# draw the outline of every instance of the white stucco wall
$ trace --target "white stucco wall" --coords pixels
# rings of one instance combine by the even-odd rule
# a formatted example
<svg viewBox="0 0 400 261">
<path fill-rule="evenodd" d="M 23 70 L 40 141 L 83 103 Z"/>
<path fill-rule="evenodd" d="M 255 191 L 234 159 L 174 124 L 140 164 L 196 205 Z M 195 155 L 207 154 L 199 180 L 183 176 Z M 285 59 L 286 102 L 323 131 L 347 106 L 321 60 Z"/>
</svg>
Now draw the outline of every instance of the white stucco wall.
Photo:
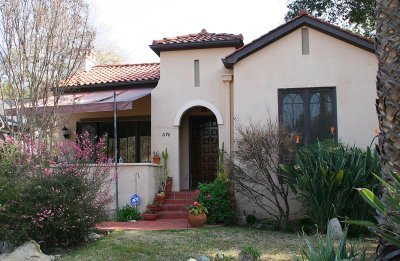
<svg viewBox="0 0 400 261">
<path fill-rule="evenodd" d="M 212 109 L 217 110 L 221 115 L 224 124 L 219 124 L 219 143 L 229 143 L 226 139 L 226 87 L 222 79 L 222 75 L 230 72 L 222 64 L 221 59 L 234 50 L 234 48 L 213 48 L 211 49 L 181 50 L 179 51 L 167 51 L 161 52 L 160 60 L 161 70 L 160 80 L 157 87 L 153 91 L 151 95 L 152 101 L 151 116 L 152 114 L 152 150 L 163 150 L 168 147 L 169 155 L 169 175 L 174 177 L 173 190 L 177 191 L 181 189 L 180 180 L 180 175 L 183 175 L 180 167 L 180 127 L 173 124 L 177 114 L 181 115 L 181 108 L 187 108 L 184 106 L 189 103 L 194 106 L 199 103 L 212 105 Z M 200 66 L 200 87 L 194 87 L 194 60 L 199 60 Z M 185 176 L 188 170 L 184 170 Z"/>
<path fill-rule="evenodd" d="M 267 108 L 273 117 L 278 117 L 278 89 L 283 88 L 336 87 L 337 101 L 338 136 L 344 142 L 363 147 L 369 145 L 374 135 L 374 130 L 378 125 L 375 109 L 375 101 L 376 95 L 375 82 L 377 67 L 377 61 L 374 54 L 312 29 L 309 29 L 310 43 L 310 55 L 302 55 L 301 36 L 301 30 L 299 29 L 285 37 L 238 62 L 234 67 L 234 104 L 235 118 L 244 123 L 248 122 L 250 117 L 254 120 L 264 120 Z"/>
<path fill-rule="evenodd" d="M 146 210 L 146 205 L 154 200 L 158 187 L 158 171 L 160 171 L 160 167 L 156 164 L 140 163 L 119 163 L 118 168 L 119 208 L 129 204 L 130 206 L 130 199 L 134 194 L 138 194 L 141 198 L 141 202 L 139 206 L 140 211 L 142 212 Z M 111 188 L 111 194 L 113 199 L 109 206 L 111 213 L 115 212 L 116 206 L 116 201 L 115 194 L 116 196 L 115 182 L 113 182 Z M 115 177 L 114 165 L 109 173 Z"/>
<path fill-rule="evenodd" d="M 248 123 L 250 119 L 254 121 L 266 121 L 267 109 L 273 118 L 278 118 L 278 89 L 285 88 L 336 87 L 337 103 L 337 122 L 339 139 L 346 143 L 364 148 L 370 144 L 374 134 L 374 130 L 378 125 L 374 104 L 376 95 L 375 82 L 377 67 L 377 61 L 374 54 L 312 29 L 309 30 L 310 55 L 302 55 L 301 36 L 301 28 L 245 58 L 234 65 L 234 117 L 242 124 Z M 253 212 L 258 215 L 257 208 L 251 207 L 248 203 L 238 199 L 239 214 L 244 211 L 248 214 Z M 291 208 L 292 212 L 292 218 L 296 218 L 301 212 L 301 205 L 292 200 Z"/>
</svg>

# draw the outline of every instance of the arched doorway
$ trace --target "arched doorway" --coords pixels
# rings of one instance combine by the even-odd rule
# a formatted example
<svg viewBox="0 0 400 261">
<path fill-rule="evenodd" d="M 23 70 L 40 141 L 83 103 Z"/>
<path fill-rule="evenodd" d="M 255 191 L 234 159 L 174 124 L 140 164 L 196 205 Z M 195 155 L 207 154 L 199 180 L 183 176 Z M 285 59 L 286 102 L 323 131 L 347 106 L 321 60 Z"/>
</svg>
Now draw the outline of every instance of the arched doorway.
<svg viewBox="0 0 400 261">
<path fill-rule="evenodd" d="M 209 109 L 203 106 L 194 106 L 184 112 L 181 117 L 179 129 L 180 133 L 180 182 L 182 190 L 192 190 L 196 189 L 199 183 L 210 182 L 215 179 L 217 168 L 219 141 L 219 123 L 215 114 Z"/>
</svg>

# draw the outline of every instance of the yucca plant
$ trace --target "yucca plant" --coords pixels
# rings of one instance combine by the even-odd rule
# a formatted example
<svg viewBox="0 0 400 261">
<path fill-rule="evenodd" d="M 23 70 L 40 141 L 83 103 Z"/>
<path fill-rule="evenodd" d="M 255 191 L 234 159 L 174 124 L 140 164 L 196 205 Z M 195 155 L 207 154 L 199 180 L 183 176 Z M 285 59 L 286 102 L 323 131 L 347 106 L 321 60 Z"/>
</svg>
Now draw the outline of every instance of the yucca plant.
<svg viewBox="0 0 400 261">
<path fill-rule="evenodd" d="M 366 260 L 366 253 L 365 248 L 362 250 L 357 252 L 353 244 L 347 244 L 347 231 L 344 232 L 342 236 L 339 240 L 336 247 L 333 237 L 332 229 L 328 229 L 327 233 L 325 237 L 319 236 L 317 240 L 316 244 L 313 244 L 311 239 L 305 235 L 304 235 L 307 246 L 307 248 L 302 250 L 301 257 L 296 258 L 297 261 L 337 261 L 354 260 L 362 261 Z"/>
<path fill-rule="evenodd" d="M 281 166 L 286 175 L 286 180 L 302 202 L 307 216 L 316 224 L 319 230 L 325 232 L 328 220 L 337 217 L 365 220 L 373 220 L 373 211 L 357 194 L 354 188 L 359 187 L 369 188 L 373 191 L 378 192 L 378 182 L 370 173 L 380 173 L 379 163 L 376 155 L 368 147 L 365 151 L 355 147 L 351 147 L 332 141 L 327 141 L 303 147 L 297 154 L 295 164 L 291 166 L 287 165 Z"/>
</svg>

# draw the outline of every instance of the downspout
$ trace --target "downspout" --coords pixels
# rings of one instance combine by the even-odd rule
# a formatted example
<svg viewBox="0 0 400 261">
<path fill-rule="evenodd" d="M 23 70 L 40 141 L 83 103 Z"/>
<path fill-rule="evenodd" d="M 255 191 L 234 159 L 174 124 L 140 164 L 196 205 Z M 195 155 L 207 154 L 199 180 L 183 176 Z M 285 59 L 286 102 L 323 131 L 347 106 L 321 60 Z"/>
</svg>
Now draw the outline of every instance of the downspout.
<svg viewBox="0 0 400 261">
<path fill-rule="evenodd" d="M 115 181 L 116 201 L 116 210 L 120 209 L 119 208 L 119 198 L 118 193 L 119 195 L 118 182 L 118 160 L 117 137 L 117 108 L 116 97 L 116 93 L 114 90 L 114 154 L 115 174 Z"/>
</svg>

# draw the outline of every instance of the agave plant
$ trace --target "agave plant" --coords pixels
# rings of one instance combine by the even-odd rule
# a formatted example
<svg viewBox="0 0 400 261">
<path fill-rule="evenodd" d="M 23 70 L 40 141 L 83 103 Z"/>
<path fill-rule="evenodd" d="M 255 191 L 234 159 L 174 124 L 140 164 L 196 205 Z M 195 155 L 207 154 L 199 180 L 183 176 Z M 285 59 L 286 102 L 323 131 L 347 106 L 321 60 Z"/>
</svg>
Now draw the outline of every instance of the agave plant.
<svg viewBox="0 0 400 261">
<path fill-rule="evenodd" d="M 295 261 L 337 261 L 354 260 L 362 261 L 366 260 L 366 253 L 365 248 L 357 252 L 353 244 L 347 244 L 347 231 L 344 232 L 342 236 L 339 240 L 337 246 L 333 237 L 332 229 L 328 228 L 328 230 L 325 238 L 318 236 L 316 244 L 313 244 L 311 239 L 304 235 L 307 247 L 307 248 L 302 250 L 301 257 L 297 257 Z"/>
</svg>

